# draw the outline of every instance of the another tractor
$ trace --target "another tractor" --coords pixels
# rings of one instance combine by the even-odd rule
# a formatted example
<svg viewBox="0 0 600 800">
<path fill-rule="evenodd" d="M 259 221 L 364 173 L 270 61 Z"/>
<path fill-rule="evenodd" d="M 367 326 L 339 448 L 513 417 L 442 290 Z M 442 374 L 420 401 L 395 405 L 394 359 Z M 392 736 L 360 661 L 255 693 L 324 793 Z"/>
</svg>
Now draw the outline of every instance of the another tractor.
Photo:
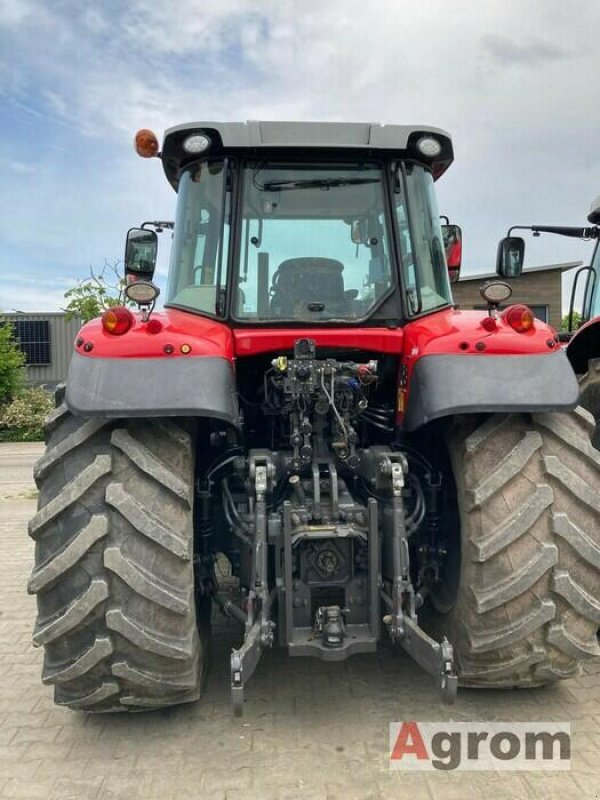
<svg viewBox="0 0 600 800">
<path fill-rule="evenodd" d="M 139 314 L 118 306 L 82 328 L 75 342 L 67 386 L 47 424 L 47 451 L 38 463 L 39 509 L 29 526 L 37 551 L 29 588 L 39 599 L 34 643 L 45 648 L 42 680 L 54 685 L 57 704 L 87 711 L 157 708 L 197 700 L 203 686 L 213 604 L 241 622 L 240 646 L 231 653 L 231 693 L 236 714 L 242 711 L 244 690 L 265 648 L 277 644 L 293 655 L 336 661 L 375 650 L 385 633 L 432 675 L 445 701 L 453 702 L 458 684 L 474 687 L 532 687 L 577 674 L 581 661 L 600 655 L 596 637 L 600 615 L 600 505 L 597 492 L 600 455 L 589 442 L 594 420 L 578 406 L 578 381 L 555 331 L 521 305 L 498 311 L 512 291 L 503 280 L 482 287 L 488 311 L 460 311 L 453 305 L 444 244 L 453 243 L 451 269 L 457 271 L 459 229 L 441 231 L 433 186 L 454 160 L 451 138 L 438 128 L 360 124 L 257 122 L 243 124 L 201 122 L 170 128 L 162 144 L 147 130 L 135 138 L 139 154 L 158 157 L 178 197 L 176 223 L 149 223 L 128 232 L 125 263 L 128 297 L 139 306 Z M 164 310 L 154 312 L 157 230 L 175 227 Z M 509 272 L 516 254 L 509 239 L 500 248 L 500 274 Z M 237 581 L 238 593 L 224 592 L 218 580 L 225 567 Z"/>
<path fill-rule="evenodd" d="M 591 227 L 550 226 L 537 225 L 529 226 L 514 226 L 509 230 L 510 246 L 515 254 L 515 263 L 518 272 L 522 267 L 526 243 L 519 237 L 510 237 L 513 230 L 531 230 L 535 237 L 543 233 L 550 233 L 583 240 L 595 241 L 591 263 L 577 270 L 572 287 L 568 320 L 568 331 L 561 336 L 561 340 L 567 343 L 567 355 L 580 381 L 581 404 L 593 414 L 596 420 L 597 426 L 592 438 L 595 447 L 600 450 L 600 196 L 592 204 L 588 217 Z M 578 302 L 578 290 L 583 278 L 583 295 L 581 299 L 578 326 L 575 326 L 575 308 Z"/>
</svg>

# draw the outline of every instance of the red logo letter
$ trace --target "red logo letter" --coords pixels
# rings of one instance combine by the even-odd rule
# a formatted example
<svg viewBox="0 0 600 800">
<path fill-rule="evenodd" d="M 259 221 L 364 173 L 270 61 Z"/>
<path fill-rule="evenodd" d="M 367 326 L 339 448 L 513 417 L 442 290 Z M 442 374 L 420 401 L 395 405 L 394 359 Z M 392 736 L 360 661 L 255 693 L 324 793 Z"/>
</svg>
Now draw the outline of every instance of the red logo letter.
<svg viewBox="0 0 600 800">
<path fill-rule="evenodd" d="M 426 759 L 429 757 L 423 740 L 419 730 L 418 723 L 414 722 L 403 722 L 400 730 L 393 750 L 391 756 L 391 760 L 401 760 L 407 754 L 411 754 L 415 755 L 417 759 Z"/>
</svg>

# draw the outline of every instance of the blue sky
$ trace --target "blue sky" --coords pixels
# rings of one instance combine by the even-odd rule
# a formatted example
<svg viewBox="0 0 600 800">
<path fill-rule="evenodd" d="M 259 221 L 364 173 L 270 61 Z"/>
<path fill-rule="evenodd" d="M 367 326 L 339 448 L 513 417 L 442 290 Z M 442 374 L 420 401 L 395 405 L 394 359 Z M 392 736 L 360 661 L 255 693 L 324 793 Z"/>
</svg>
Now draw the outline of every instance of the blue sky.
<svg viewBox="0 0 600 800">
<path fill-rule="evenodd" d="M 157 161 L 143 161 L 132 152 L 132 137 L 139 127 L 151 127 L 161 136 L 166 127 L 194 120 L 299 119 L 350 120 L 439 125 L 452 133 L 457 161 L 438 185 L 439 209 L 464 228 L 464 274 L 493 270 L 497 242 L 510 224 L 584 224 L 591 200 L 600 194 L 600 108 L 597 102 L 599 4 L 593 0 L 487 0 L 486 4 L 460 0 L 375 0 L 368 4 L 356 1 L 226 0 L 211 4 L 197 0 L 128 0 L 105 0 L 94 5 L 66 0 L 0 0 L 0 310 L 59 310 L 64 303 L 63 293 L 90 270 L 121 259 L 126 229 L 147 219 L 173 219 L 175 198 Z M 527 241 L 527 266 L 588 258 L 591 245 L 547 236 Z M 169 238 L 161 235 L 159 273 L 166 273 Z"/>
</svg>

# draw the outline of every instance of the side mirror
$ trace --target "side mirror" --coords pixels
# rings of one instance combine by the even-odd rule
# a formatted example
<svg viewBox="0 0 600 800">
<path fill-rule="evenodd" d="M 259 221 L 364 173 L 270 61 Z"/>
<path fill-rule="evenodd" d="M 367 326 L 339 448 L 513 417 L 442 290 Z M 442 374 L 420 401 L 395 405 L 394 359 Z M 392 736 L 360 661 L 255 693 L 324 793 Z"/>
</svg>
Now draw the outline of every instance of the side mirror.
<svg viewBox="0 0 600 800">
<path fill-rule="evenodd" d="M 368 239 L 367 234 L 367 219 L 358 219 L 351 222 L 351 239 L 353 243 L 358 245 L 366 243 Z"/>
<path fill-rule="evenodd" d="M 516 278 L 520 276 L 522 272 L 524 260 L 525 244 L 524 239 L 517 237 L 506 237 L 500 241 L 498 248 L 496 266 L 496 272 L 500 277 L 507 278 Z"/>
<path fill-rule="evenodd" d="M 441 226 L 447 266 L 450 280 L 451 283 L 457 282 L 459 278 L 462 259 L 462 231 L 460 226 L 452 224 L 445 224 Z"/>
<path fill-rule="evenodd" d="M 125 253 L 125 271 L 126 281 L 130 278 L 137 279 L 151 280 L 155 271 L 156 263 L 158 240 L 156 232 L 146 229 L 132 228 L 127 233 Z"/>
</svg>

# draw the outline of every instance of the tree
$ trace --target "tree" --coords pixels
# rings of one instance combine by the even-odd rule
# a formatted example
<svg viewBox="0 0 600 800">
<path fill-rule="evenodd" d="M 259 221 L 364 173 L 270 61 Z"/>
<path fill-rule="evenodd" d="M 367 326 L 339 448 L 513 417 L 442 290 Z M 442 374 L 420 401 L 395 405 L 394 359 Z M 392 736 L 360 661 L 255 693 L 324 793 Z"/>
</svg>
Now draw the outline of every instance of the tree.
<svg viewBox="0 0 600 800">
<path fill-rule="evenodd" d="M 578 312 L 574 311 L 572 317 L 572 330 L 574 331 L 578 329 L 582 323 L 581 314 Z M 562 318 L 561 322 L 560 331 L 569 331 L 569 315 L 567 314 Z"/>
<path fill-rule="evenodd" d="M 24 379 L 24 371 L 25 357 L 14 337 L 13 326 L 9 323 L 0 324 L 0 405 L 10 402 L 22 387 Z"/>
<path fill-rule="evenodd" d="M 124 294 L 125 282 L 120 270 L 118 260 L 112 263 L 106 260 L 102 269 L 98 273 L 90 266 L 90 276 L 79 281 L 77 286 L 67 291 L 63 296 L 69 301 L 64 310 L 68 319 L 79 317 L 83 323 L 87 322 L 101 315 L 106 308 L 118 305 L 131 305 Z"/>
</svg>

